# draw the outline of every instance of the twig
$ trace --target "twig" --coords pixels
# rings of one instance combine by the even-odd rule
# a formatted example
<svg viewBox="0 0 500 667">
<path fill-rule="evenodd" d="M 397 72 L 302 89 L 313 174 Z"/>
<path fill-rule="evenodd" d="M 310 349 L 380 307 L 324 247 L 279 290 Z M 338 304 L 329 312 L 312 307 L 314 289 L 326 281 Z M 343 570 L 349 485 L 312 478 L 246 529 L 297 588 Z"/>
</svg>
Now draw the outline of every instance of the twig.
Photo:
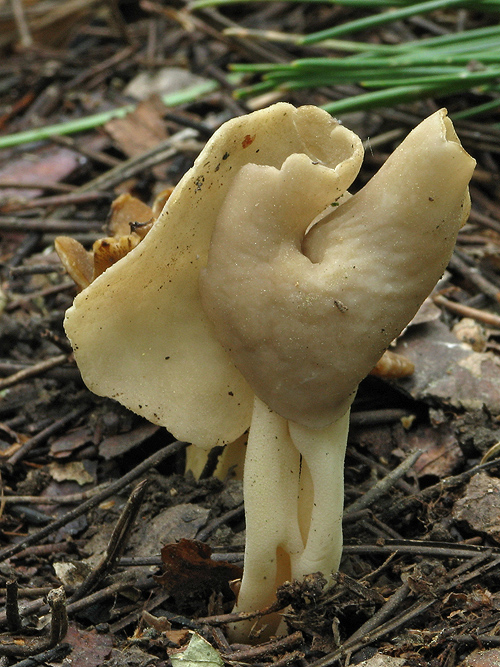
<svg viewBox="0 0 500 667">
<path fill-rule="evenodd" d="M 68 622 L 66 606 L 66 598 L 64 588 L 60 588 L 51 590 L 47 597 L 48 604 L 51 611 L 51 618 L 50 633 L 48 638 L 34 644 L 30 643 L 20 644 L 15 643 L 7 644 L 0 644 L 0 655 L 26 657 L 33 656 L 50 649 L 56 646 L 66 636 L 68 628 Z"/>
<path fill-rule="evenodd" d="M 91 594 L 73 603 L 67 605 L 67 614 L 71 615 L 114 596 L 121 591 L 133 587 L 140 590 L 146 591 L 151 589 L 157 585 L 154 579 L 148 575 L 148 576 L 141 580 L 127 581 L 118 581 L 101 590 Z M 45 614 L 50 609 L 43 599 L 38 599 L 30 602 L 23 607 L 21 616 L 26 617 L 36 613 L 41 614 Z M 0 626 L 6 623 L 6 616 L 5 612 L 0 612 Z"/>
<path fill-rule="evenodd" d="M 397 422 L 404 417 L 410 416 L 412 414 L 408 410 L 399 408 L 389 408 L 385 409 L 360 411 L 351 413 L 350 420 L 351 426 L 367 426 Z"/>
<path fill-rule="evenodd" d="M 375 468 L 379 473 L 385 476 L 390 472 L 385 465 L 371 459 L 355 449 L 351 449 L 349 452 L 349 456 L 367 465 L 371 468 Z M 417 489 L 404 480 L 400 479 L 394 484 L 407 494 L 414 494 Z"/>
<path fill-rule="evenodd" d="M 388 491 L 414 464 L 421 455 L 423 451 L 417 450 L 408 457 L 393 470 L 376 484 L 366 493 L 348 507 L 345 512 L 347 516 L 351 513 L 368 507 L 373 504 L 376 500 Z"/>
<path fill-rule="evenodd" d="M 121 591 L 129 589 L 132 587 L 143 591 L 147 591 L 157 586 L 155 579 L 149 576 L 140 581 L 116 582 L 79 600 L 68 604 L 67 609 L 68 614 L 73 614 L 101 602 L 114 596 Z"/>
<path fill-rule="evenodd" d="M 426 488 L 415 495 L 407 497 L 393 503 L 392 506 L 385 510 L 383 514 L 383 520 L 389 524 L 393 521 L 409 512 L 414 510 L 435 498 L 450 490 L 456 488 L 469 481 L 470 478 L 478 472 L 493 469 L 500 466 L 500 460 L 496 459 L 476 466 L 455 476 L 448 477 L 441 480 L 436 484 Z"/>
<path fill-rule="evenodd" d="M 142 171 L 158 164 L 172 157 L 182 150 L 186 148 L 186 142 L 192 142 L 198 133 L 189 128 L 182 130 L 156 145 L 156 146 L 138 156 L 129 159 L 125 161 L 101 175 L 79 188 L 79 192 L 110 190 L 124 181 Z"/>
<path fill-rule="evenodd" d="M 75 190 L 76 186 L 70 184 L 45 181 L 42 180 L 38 181 L 12 181 L 0 179 L 0 189 L 9 189 L 32 190 L 49 190 L 63 192 L 71 192 Z"/>
<path fill-rule="evenodd" d="M 128 556 L 120 558 L 118 565 L 125 567 L 144 566 L 155 566 L 160 567 L 162 564 L 162 560 L 160 556 L 154 556 L 146 557 L 142 556 L 136 557 L 126 557 Z M 219 562 L 236 563 L 241 563 L 243 560 L 243 553 L 212 553 L 210 557 L 213 561 Z"/>
<path fill-rule="evenodd" d="M 301 650 L 295 650 L 286 654 L 280 659 L 276 660 L 271 663 L 272 667 L 287 667 L 293 663 L 302 663 L 305 655 Z"/>
<path fill-rule="evenodd" d="M 496 302 L 500 302 L 500 289 L 495 285 L 481 275 L 479 271 L 476 267 L 469 267 L 463 259 L 455 252 L 449 261 L 449 268 L 453 271 L 459 272 L 462 275 L 468 280 L 480 291 Z"/>
<path fill-rule="evenodd" d="M 202 529 L 199 532 L 195 538 L 200 541 L 205 541 L 217 528 L 231 520 L 238 517 L 242 517 L 244 514 L 244 507 L 242 503 L 241 505 L 228 511 L 221 516 L 217 517 Z"/>
<path fill-rule="evenodd" d="M 481 322 L 491 327 L 500 328 L 500 316 L 475 308 L 449 300 L 443 294 L 437 294 L 432 297 L 434 302 L 438 305 L 442 306 L 451 312 L 455 313 L 463 317 L 469 317 Z"/>
<path fill-rule="evenodd" d="M 500 637 L 496 635 L 479 635 L 463 634 L 465 635 L 452 636 L 451 641 L 479 647 L 483 646 L 500 646 Z"/>
<path fill-rule="evenodd" d="M 298 645 L 303 643 L 304 639 L 301 631 L 297 631 L 279 640 L 271 641 L 261 645 L 228 653 L 224 657 L 231 661 L 245 662 L 257 660 L 271 656 L 280 651 L 286 650 L 294 648 Z"/>
<path fill-rule="evenodd" d="M 29 48 L 33 45 L 33 41 L 27 20 L 26 19 L 24 10 L 22 0 L 11 0 L 12 9 L 17 29 L 18 30 L 23 50 Z"/>
<path fill-rule="evenodd" d="M 409 594 L 410 588 L 409 584 L 405 582 L 402 586 L 400 586 L 380 609 L 349 637 L 344 644 L 345 649 L 356 640 L 362 638 L 371 632 L 380 625 L 388 618 L 393 615 L 396 610 Z"/>
<path fill-rule="evenodd" d="M 53 344 L 57 347 L 63 352 L 70 355 L 73 351 L 71 344 L 66 337 L 62 337 L 53 331 L 49 329 L 45 329 L 41 334 L 42 338 L 49 340 Z"/>
<path fill-rule="evenodd" d="M 418 540 L 398 540 L 386 539 L 383 544 L 368 544 L 344 545 L 343 550 L 345 554 L 359 554 L 382 555 L 394 553 L 407 553 L 415 556 L 422 555 L 430 557 L 445 558 L 464 558 L 473 559 L 480 555 L 500 554 L 500 548 L 489 547 L 439 542 L 431 543 Z"/>
<path fill-rule="evenodd" d="M 113 55 L 87 69 L 86 69 L 79 73 L 72 79 L 66 83 L 66 89 L 71 90 L 79 89 L 85 82 L 99 74 L 111 69 L 112 71 L 119 64 L 133 55 L 135 49 L 130 46 L 126 46 L 125 48 L 113 53 Z M 57 136 L 56 136 L 57 142 L 61 137 Z M 65 141 L 68 138 L 62 137 Z M 79 150 L 78 146 L 75 150 Z"/>
<path fill-rule="evenodd" d="M 132 470 L 119 479 L 112 483 L 104 490 L 99 494 L 89 499 L 73 510 L 67 513 L 44 528 L 28 536 L 16 544 L 6 548 L 0 552 L 0 560 L 9 558 L 23 550 L 27 547 L 38 543 L 46 537 L 71 521 L 77 518 L 97 506 L 106 499 L 117 493 L 151 469 L 161 463 L 167 458 L 176 454 L 186 447 L 187 443 L 179 441 L 175 441 L 155 453 L 142 462 Z"/>
<path fill-rule="evenodd" d="M 91 190 L 83 192 L 82 191 L 52 196 L 42 197 L 23 202 L 18 202 L 10 204 L 4 207 L 7 212 L 20 211 L 43 207 L 44 208 L 58 206 L 71 205 L 95 201 L 103 199 L 111 200 L 112 196 L 109 192 L 104 192 Z"/>
<path fill-rule="evenodd" d="M 74 151 L 77 152 L 93 161 L 111 168 L 121 164 L 122 160 L 101 151 L 89 149 L 88 147 L 82 146 L 73 138 L 62 135 L 54 135 L 50 138 L 53 143 L 68 147 Z M 73 83 L 68 81 L 67 88 L 71 88 Z M 77 189 L 77 186 L 73 186 L 73 189 Z"/>
<path fill-rule="evenodd" d="M 71 494 L 60 496 L 5 496 L 4 500 L 6 504 L 11 504 L 15 503 L 22 504 L 53 505 L 62 505 L 79 503 L 98 494 L 107 487 L 109 483 L 104 483 L 94 488 L 80 493 Z"/>
<path fill-rule="evenodd" d="M 13 579 L 6 582 L 6 607 L 7 625 L 10 632 L 16 633 L 21 629 L 22 625 L 19 612 L 18 599 L 18 584 L 17 579 Z"/>
<path fill-rule="evenodd" d="M 58 285 L 56 285 L 34 292 L 20 296 L 8 303 L 5 309 L 6 311 L 10 312 L 20 307 L 26 306 L 30 301 L 41 298 L 45 298 L 65 291 L 74 290 L 76 285 L 72 282 L 65 282 Z"/>
<path fill-rule="evenodd" d="M 23 265 L 16 267 L 10 268 L 10 274 L 13 276 L 36 275 L 40 274 L 59 273 L 63 273 L 66 271 L 62 265 L 52 264 L 39 264 L 37 265 Z"/>
<path fill-rule="evenodd" d="M 276 601 L 267 607 L 253 612 L 234 612 L 226 614 L 221 614 L 213 616 L 197 618 L 197 622 L 201 624 L 216 625 L 222 625 L 228 623 L 238 622 L 271 614 L 281 610 L 282 606 Z"/>
<path fill-rule="evenodd" d="M 25 380 L 42 374 L 46 371 L 61 365 L 68 361 L 68 354 L 63 354 L 34 364 L 28 368 L 21 370 L 6 378 L 0 379 L 0 390 L 7 388 Z"/>
<path fill-rule="evenodd" d="M 61 234 L 65 233 L 70 234 L 82 232 L 97 231 L 102 230 L 103 225 L 103 221 L 93 221 L 83 222 L 80 220 L 62 220 L 47 218 L 42 220 L 38 218 L 25 218 L 10 216 L 0 216 L 0 230 L 5 231 L 20 231 L 24 232 L 31 231 L 36 231 L 46 233 L 52 232 Z"/>
<path fill-rule="evenodd" d="M 443 595 L 470 580 L 484 574 L 487 570 L 495 568 L 500 564 L 500 558 L 496 558 L 485 565 L 461 577 L 456 577 L 453 572 L 449 573 L 449 577 L 453 580 L 450 583 L 438 588 L 435 592 L 435 597 L 420 601 L 415 602 L 411 607 L 367 633 L 365 632 L 363 637 L 352 643 L 348 642 L 329 654 L 309 664 L 309 667 L 328 667 L 336 662 L 348 652 L 353 652 L 379 639 L 388 633 L 392 633 L 405 624 L 418 616 L 431 606 L 441 599 Z M 404 595 L 404 590 L 400 589 L 400 595 Z"/>
<path fill-rule="evenodd" d="M 28 233 L 20 243 L 11 257 L 5 264 L 9 267 L 13 267 L 19 265 L 23 260 L 26 257 L 34 251 L 40 240 L 39 234 L 35 233 Z M 23 232 L 27 232 L 32 230 L 26 229 L 19 225 L 18 229 Z M 2 228 L 2 219 L 0 216 L 0 231 Z M 10 220 L 14 220 L 16 218 L 9 218 Z"/>
<path fill-rule="evenodd" d="M 39 667 L 43 665 L 61 662 L 72 650 L 70 644 L 64 643 L 66 644 L 61 644 L 51 649 L 42 652 L 16 663 L 11 667 Z"/>
<path fill-rule="evenodd" d="M 38 556 L 36 557 L 51 555 L 56 553 L 69 552 L 69 553 L 76 548 L 78 542 L 61 542 L 59 543 L 52 543 L 40 545 L 35 545 L 23 550 L 14 556 L 13 558 L 20 559 L 32 556 Z"/>
<path fill-rule="evenodd" d="M 22 588 L 18 588 L 18 598 L 40 598 L 41 596 L 45 596 L 53 589 L 49 585 L 44 587 Z M 0 596 L 7 596 L 7 588 L 0 588 Z"/>
<path fill-rule="evenodd" d="M 110 631 L 113 635 L 130 625 L 135 624 L 141 619 L 147 620 L 148 615 L 152 621 L 150 612 L 167 601 L 171 594 L 164 590 L 161 590 L 152 597 L 141 607 L 133 611 L 121 618 L 110 626 Z"/>
<path fill-rule="evenodd" d="M 126 546 L 130 531 L 136 518 L 142 503 L 147 487 L 147 480 L 143 480 L 134 488 L 116 524 L 112 534 L 104 556 L 101 561 L 91 573 L 87 577 L 70 598 L 70 602 L 75 602 L 88 594 L 95 589 L 99 582 L 107 575 L 123 552 Z"/>
<path fill-rule="evenodd" d="M 68 619 L 66 605 L 66 597 L 64 588 L 62 586 L 58 588 L 51 590 L 47 597 L 48 603 L 51 609 L 51 623 L 49 645 L 47 648 L 51 648 L 56 645 L 64 639 L 68 630 Z"/>
<path fill-rule="evenodd" d="M 49 437 L 63 428 L 72 421 L 78 418 L 88 410 L 88 406 L 86 405 L 75 409 L 63 417 L 51 424 L 34 436 L 26 441 L 7 461 L 7 464 L 12 466 L 18 463 L 26 454 L 37 446 L 46 441 Z"/>
</svg>

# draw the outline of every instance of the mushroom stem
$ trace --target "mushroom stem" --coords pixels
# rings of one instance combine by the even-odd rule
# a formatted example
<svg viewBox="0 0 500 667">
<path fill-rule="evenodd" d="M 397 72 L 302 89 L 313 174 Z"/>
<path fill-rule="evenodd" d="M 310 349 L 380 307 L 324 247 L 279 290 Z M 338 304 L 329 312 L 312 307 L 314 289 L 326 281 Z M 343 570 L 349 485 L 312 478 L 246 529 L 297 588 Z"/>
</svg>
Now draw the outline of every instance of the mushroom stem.
<svg viewBox="0 0 500 667">
<path fill-rule="evenodd" d="M 297 559 L 292 559 L 292 576 L 300 580 L 304 575 L 319 571 L 327 577 L 338 570 L 342 552 L 343 477 L 344 461 L 349 425 L 350 409 L 335 422 L 325 428 L 315 429 L 289 421 L 289 431 L 291 439 L 307 466 L 310 476 L 312 488 L 312 498 L 300 497 L 299 514 L 304 504 L 312 503 L 310 522 L 303 551 Z"/>
<path fill-rule="evenodd" d="M 244 477 L 244 487 L 246 522 L 246 543 L 244 572 L 235 611 L 265 608 L 275 600 L 276 588 L 292 578 L 302 579 L 304 575 L 319 571 L 327 577 L 338 569 L 342 547 L 343 468 L 349 423 L 349 410 L 331 425 L 320 429 L 315 429 L 285 420 L 256 397 L 248 441 Z M 232 630 L 232 640 L 246 639 L 254 621 L 235 624 Z M 279 615 L 265 618 L 267 636 L 277 630 Z M 311 516 L 309 521 L 299 521 L 301 515 Z M 305 482 L 301 491 L 300 481 Z M 303 469 L 301 478 L 301 455 Z"/>
<path fill-rule="evenodd" d="M 298 525 L 298 505 L 300 457 L 289 436 L 287 421 L 268 408 L 261 400 L 256 397 L 248 440 L 245 463 L 244 486 L 246 529 L 245 567 L 235 611 L 264 608 L 274 601 L 277 587 L 292 577 L 290 558 L 296 557 L 303 551 L 303 544 Z M 233 640 L 246 639 L 253 621 L 235 624 L 233 628 Z M 277 615 L 273 618 L 266 617 L 267 633 L 275 632 L 279 619 Z"/>
</svg>

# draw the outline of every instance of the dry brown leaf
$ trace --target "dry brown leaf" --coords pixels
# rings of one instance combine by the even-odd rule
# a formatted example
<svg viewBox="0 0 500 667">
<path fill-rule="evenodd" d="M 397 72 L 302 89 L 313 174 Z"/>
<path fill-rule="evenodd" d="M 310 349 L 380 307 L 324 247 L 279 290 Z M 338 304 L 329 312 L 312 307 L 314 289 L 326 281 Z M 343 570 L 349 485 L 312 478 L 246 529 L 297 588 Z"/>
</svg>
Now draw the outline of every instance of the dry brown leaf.
<svg viewBox="0 0 500 667">
<path fill-rule="evenodd" d="M 375 366 L 370 372 L 370 375 L 386 378 L 398 378 L 407 377 L 413 374 L 415 367 L 411 361 L 402 355 L 386 350 Z"/>
<path fill-rule="evenodd" d="M 54 243 L 56 251 L 64 267 L 77 286 L 80 291 L 84 289 L 92 282 L 94 269 L 92 255 L 86 251 L 83 245 L 71 237 L 60 236 L 56 238 Z"/>
<path fill-rule="evenodd" d="M 165 106 L 157 95 L 152 97 L 138 104 L 136 108 L 123 118 L 115 118 L 105 124 L 105 129 L 128 157 L 134 157 L 143 153 L 167 138 L 166 126 L 163 117 Z"/>
<path fill-rule="evenodd" d="M 151 207 L 129 193 L 124 193 L 116 198 L 111 205 L 109 225 L 110 232 L 113 237 L 125 236 L 131 233 L 131 225 L 150 223 L 158 216 L 155 216 Z"/>
<path fill-rule="evenodd" d="M 225 562 L 218 562 L 211 560 L 211 549 L 207 544 L 195 540 L 181 539 L 178 543 L 165 545 L 161 551 L 164 573 L 156 578 L 157 582 L 163 586 L 171 595 L 177 599 L 186 597 L 193 593 L 209 593 L 213 591 L 222 592 L 228 596 L 232 595 L 229 582 L 235 579 L 241 578 L 242 572 L 241 568 L 233 564 Z"/>
<path fill-rule="evenodd" d="M 132 249 L 138 245 L 141 239 L 133 233 L 126 236 L 122 236 L 117 238 L 109 237 L 97 240 L 93 245 L 93 281 L 107 269 L 128 254 Z"/>
</svg>

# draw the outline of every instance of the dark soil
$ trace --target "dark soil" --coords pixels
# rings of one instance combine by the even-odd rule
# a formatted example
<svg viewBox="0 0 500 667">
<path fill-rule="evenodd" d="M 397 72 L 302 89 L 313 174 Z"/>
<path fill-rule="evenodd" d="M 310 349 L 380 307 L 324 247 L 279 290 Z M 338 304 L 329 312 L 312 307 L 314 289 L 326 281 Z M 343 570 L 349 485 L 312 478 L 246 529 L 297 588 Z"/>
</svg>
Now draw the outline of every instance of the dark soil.
<svg viewBox="0 0 500 667">
<path fill-rule="evenodd" d="M 146 95 L 141 116 L 133 115 L 125 128 L 113 122 L 63 138 L 35 141 L 0 151 L 0 255 L 2 278 L 0 297 L 0 594 L 7 606 L 1 612 L 0 665 L 167 665 L 195 631 L 214 646 L 227 664 L 315 666 L 356 664 L 380 654 L 370 665 L 500 665 L 500 467 L 495 446 L 500 439 L 499 308 L 500 280 L 499 115 L 455 123 L 463 144 L 479 163 L 471 187 L 473 206 L 469 224 L 462 230 L 451 266 L 438 288 L 440 297 L 398 343 L 398 350 L 417 363 L 414 378 L 391 381 L 370 377 L 362 383 L 354 406 L 347 458 L 343 562 L 334 587 L 326 589 L 320 575 L 285 585 L 278 596 L 290 634 L 267 644 L 229 646 L 224 632 L 234 601 L 232 581 L 240 577 L 244 543 L 244 520 L 241 481 L 230 477 L 222 481 L 212 477 L 216 456 L 198 480 L 184 470 L 186 445 L 112 401 L 94 396 L 83 384 L 61 324 L 76 292 L 54 251 L 54 237 L 62 233 L 89 245 L 105 235 L 111 201 L 126 191 L 150 204 L 163 188 L 176 184 L 212 132 L 224 121 L 251 109 L 232 95 L 227 66 L 232 62 L 287 61 L 310 52 L 294 46 L 223 35 L 227 25 L 305 34 L 357 14 L 351 9 L 319 4 L 254 3 L 188 14 L 182 5 L 111 1 L 88 3 L 41 28 L 30 17 L 23 39 L 22 22 L 1 18 L 0 127 L 5 135 L 76 119 L 131 103 L 129 84 L 141 73 L 175 67 L 221 83 L 219 89 L 197 100 L 170 108 Z M 441 105 L 457 110 L 481 102 L 484 93 L 477 90 L 464 95 L 348 115 L 342 121 L 372 143 L 356 187 L 362 186 L 410 128 Z M 456 24 L 488 25 L 491 18 L 459 9 L 387 27 L 370 38 L 389 42 L 456 28 Z M 186 127 L 195 128 L 196 142 L 158 161 L 141 162 L 158 143 Z M 334 88 L 276 95 L 295 104 L 321 104 L 353 92 Z M 451 328 L 469 314 L 465 306 L 477 309 L 460 345 Z M 47 600 L 48 593 L 64 585 L 70 628 L 66 635 L 65 600 Z M 362 499 L 381 479 L 386 484 L 367 506 Z M 39 2 L 40 14 L 48 17 L 53 4 Z M 389 476 L 403 461 L 409 465 L 397 475 Z M 108 363 L 119 364 L 122 350 Z"/>
</svg>

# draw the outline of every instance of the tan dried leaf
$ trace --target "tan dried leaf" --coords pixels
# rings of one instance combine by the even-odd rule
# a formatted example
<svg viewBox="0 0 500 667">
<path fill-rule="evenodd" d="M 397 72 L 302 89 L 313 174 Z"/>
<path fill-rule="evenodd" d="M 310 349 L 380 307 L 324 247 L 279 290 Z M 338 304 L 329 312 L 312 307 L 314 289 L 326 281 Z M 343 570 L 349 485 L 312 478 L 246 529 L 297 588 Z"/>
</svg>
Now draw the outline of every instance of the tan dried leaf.
<svg viewBox="0 0 500 667">
<path fill-rule="evenodd" d="M 408 359 L 402 355 L 387 350 L 382 356 L 375 366 L 370 372 L 370 375 L 386 378 L 399 378 L 411 376 L 415 369 L 414 364 Z"/>
<path fill-rule="evenodd" d="M 54 244 L 56 251 L 65 269 L 76 284 L 80 291 L 86 288 L 92 282 L 94 269 L 91 254 L 85 250 L 84 246 L 73 238 L 64 236 L 56 237 Z"/>
<path fill-rule="evenodd" d="M 100 239 L 93 244 L 93 257 L 94 261 L 93 274 L 93 281 L 107 269 L 119 260 L 126 256 L 133 248 L 137 246 L 141 239 L 137 234 L 133 233 L 126 236 L 121 236 L 116 238 L 110 237 Z"/>
<path fill-rule="evenodd" d="M 138 224 L 151 223 L 155 218 L 153 211 L 149 206 L 137 198 L 128 193 L 118 196 L 112 203 L 109 224 L 110 233 L 113 237 L 126 236 L 131 233 L 131 225 Z"/>
</svg>

